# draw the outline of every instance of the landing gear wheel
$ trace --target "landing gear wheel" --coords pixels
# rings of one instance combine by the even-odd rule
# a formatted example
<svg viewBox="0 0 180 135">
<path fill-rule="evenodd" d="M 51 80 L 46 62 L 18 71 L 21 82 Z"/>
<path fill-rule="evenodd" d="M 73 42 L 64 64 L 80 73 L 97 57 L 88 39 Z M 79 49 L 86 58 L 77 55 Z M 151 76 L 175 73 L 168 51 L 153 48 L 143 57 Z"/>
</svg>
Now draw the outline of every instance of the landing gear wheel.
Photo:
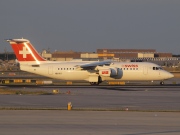
<svg viewBox="0 0 180 135">
<path fill-rule="evenodd" d="M 99 83 L 97 82 L 90 82 L 90 85 L 99 85 Z"/>
<path fill-rule="evenodd" d="M 98 82 L 90 82 L 90 85 L 99 85 L 102 81 L 101 77 L 99 75 L 98 77 Z"/>
<path fill-rule="evenodd" d="M 160 85 L 164 85 L 164 82 L 162 81 L 161 80 Z"/>
</svg>

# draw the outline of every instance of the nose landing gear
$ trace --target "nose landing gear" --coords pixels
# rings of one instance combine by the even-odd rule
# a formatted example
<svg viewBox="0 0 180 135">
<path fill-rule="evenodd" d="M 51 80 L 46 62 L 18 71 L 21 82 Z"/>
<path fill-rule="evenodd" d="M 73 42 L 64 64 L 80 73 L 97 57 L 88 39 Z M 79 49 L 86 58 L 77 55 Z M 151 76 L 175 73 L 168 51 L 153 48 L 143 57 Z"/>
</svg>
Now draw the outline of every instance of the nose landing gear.
<svg viewBox="0 0 180 135">
<path fill-rule="evenodd" d="M 164 85 L 164 81 L 162 81 L 161 80 L 160 85 Z"/>
</svg>

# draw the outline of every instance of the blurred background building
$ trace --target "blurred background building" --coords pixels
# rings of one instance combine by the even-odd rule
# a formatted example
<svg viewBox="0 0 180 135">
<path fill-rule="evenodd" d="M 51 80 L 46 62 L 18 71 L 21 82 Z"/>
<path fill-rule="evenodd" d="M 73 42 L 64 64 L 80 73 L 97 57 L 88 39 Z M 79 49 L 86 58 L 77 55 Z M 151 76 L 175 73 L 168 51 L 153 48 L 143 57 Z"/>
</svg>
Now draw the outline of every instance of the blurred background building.
<svg viewBox="0 0 180 135">
<path fill-rule="evenodd" d="M 140 62 L 147 61 L 151 62 L 167 67 L 179 67 L 180 64 L 178 55 L 173 56 L 172 53 L 162 52 L 158 52 L 154 49 L 97 49 L 96 52 L 77 52 L 70 50 L 72 51 L 58 51 L 50 52 L 49 49 L 47 50 L 43 50 L 40 54 L 41 56 L 50 61 L 97 61 L 110 60 L 124 62 Z M 15 54 L 12 52 L 7 52 L 5 51 L 4 53 L 0 53 L 0 70 L 18 70 L 19 68 L 18 62 L 17 62 Z"/>
</svg>

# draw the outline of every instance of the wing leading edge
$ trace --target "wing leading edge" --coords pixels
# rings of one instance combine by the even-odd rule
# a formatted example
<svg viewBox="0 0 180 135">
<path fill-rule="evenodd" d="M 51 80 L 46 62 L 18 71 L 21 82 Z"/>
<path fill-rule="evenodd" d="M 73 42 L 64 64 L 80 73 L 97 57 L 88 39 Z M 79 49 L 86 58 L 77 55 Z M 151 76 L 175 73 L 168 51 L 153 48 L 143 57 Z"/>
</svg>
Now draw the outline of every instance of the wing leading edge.
<svg viewBox="0 0 180 135">
<path fill-rule="evenodd" d="M 113 63 L 110 61 L 100 61 L 102 62 L 97 61 L 99 62 L 94 62 L 86 64 L 80 65 L 76 65 L 77 68 L 81 68 L 83 70 L 93 70 L 98 66 L 105 66 L 103 65 L 108 66 Z"/>
</svg>

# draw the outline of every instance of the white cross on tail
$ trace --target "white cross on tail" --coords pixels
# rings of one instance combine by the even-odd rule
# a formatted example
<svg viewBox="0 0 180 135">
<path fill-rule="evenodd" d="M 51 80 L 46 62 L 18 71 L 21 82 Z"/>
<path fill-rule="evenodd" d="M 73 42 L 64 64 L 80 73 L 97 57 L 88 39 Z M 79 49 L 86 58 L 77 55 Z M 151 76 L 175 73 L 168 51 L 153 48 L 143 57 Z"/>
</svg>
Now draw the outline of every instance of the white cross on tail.
<svg viewBox="0 0 180 135">
<path fill-rule="evenodd" d="M 19 51 L 19 54 L 23 54 L 23 58 L 27 58 L 27 54 L 31 54 L 30 53 L 26 48 L 24 45 L 23 50 Z"/>
</svg>

